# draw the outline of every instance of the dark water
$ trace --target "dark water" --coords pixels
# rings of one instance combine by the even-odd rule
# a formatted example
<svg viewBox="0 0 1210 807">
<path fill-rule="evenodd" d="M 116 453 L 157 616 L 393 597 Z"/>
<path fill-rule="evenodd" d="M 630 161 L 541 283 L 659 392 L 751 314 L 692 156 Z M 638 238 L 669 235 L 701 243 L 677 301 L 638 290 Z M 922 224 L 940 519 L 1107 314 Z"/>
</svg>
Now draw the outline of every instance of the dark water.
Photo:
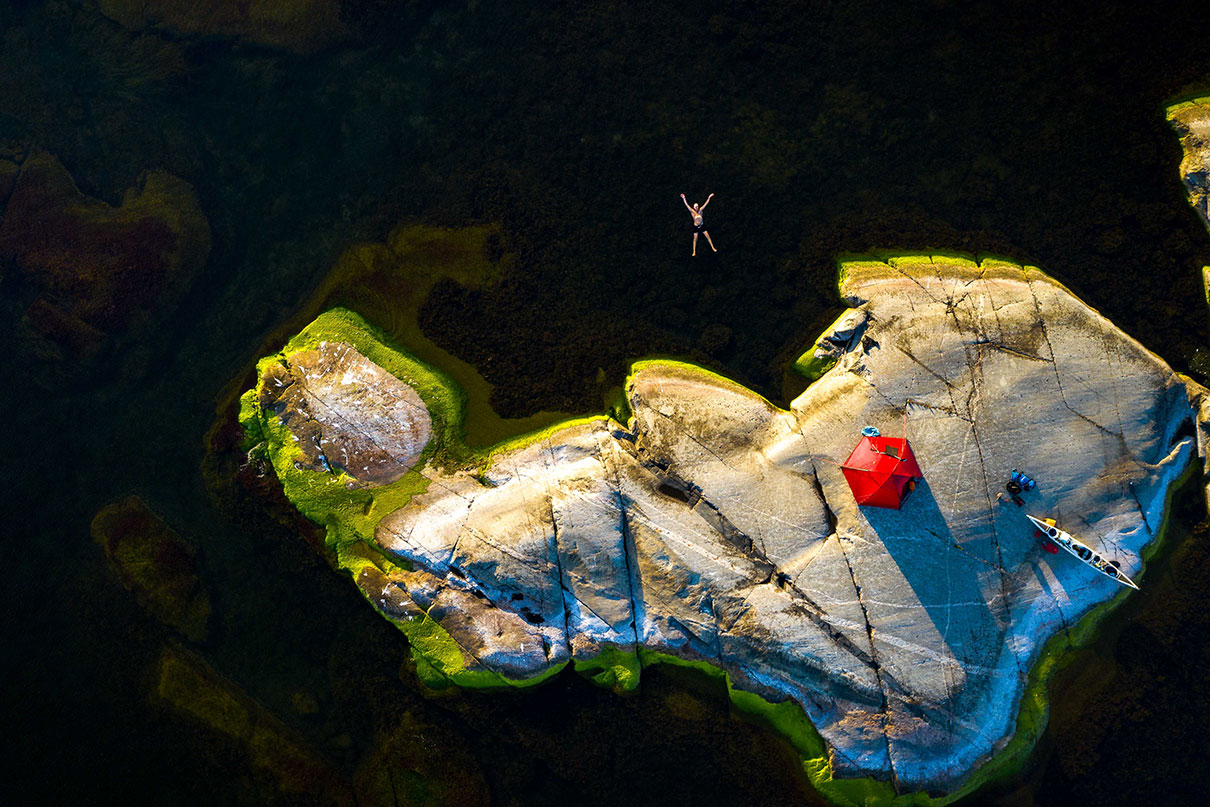
<svg viewBox="0 0 1210 807">
<path fill-rule="evenodd" d="M 387 737 L 402 737 L 417 801 L 435 800 L 423 781 L 463 776 L 494 804 L 812 801 L 786 744 L 730 715 L 719 691 L 669 672 L 648 673 L 638 694 L 623 700 L 567 675 L 531 694 L 423 698 L 406 668 L 403 638 L 252 496 L 213 502 L 200 476 L 206 435 L 224 386 L 246 371 L 262 338 L 297 309 L 348 243 L 382 239 L 397 222 L 500 224 L 503 249 L 518 255 L 515 273 L 487 292 L 440 284 L 420 314 L 426 335 L 484 372 L 501 414 L 594 410 L 634 358 L 660 352 L 690 357 L 781 400 L 783 365 L 835 315 L 834 260 L 842 253 L 940 248 L 1007 257 L 1043 267 L 1179 369 L 1205 368 L 1209 328 L 1197 270 L 1210 261 L 1210 238 L 1186 204 L 1176 174 L 1181 152 L 1161 113 L 1168 100 L 1210 88 L 1206 3 L 948 3 L 661 4 L 658 9 L 598 4 L 440 4 L 360 1 L 340 5 L 350 36 L 310 56 L 239 39 L 120 28 L 88 2 L 13 2 L 0 7 L 0 139 L 57 155 L 83 192 L 115 204 L 145 169 L 163 169 L 192 183 L 212 231 L 212 251 L 197 282 L 153 327 L 117 335 L 93 361 L 47 360 L 29 352 L 18 322 L 36 293 L 19 274 L 0 266 L 0 350 L 7 373 L 0 408 L 5 426 L 5 735 L 21 775 L 8 785 L 38 801 L 301 802 L 226 739 L 150 699 L 164 644 L 187 646 L 348 779 Z M 1181 503 L 1171 558 L 1098 645 L 1058 683 L 1062 703 L 1029 773 L 985 800 L 1008 804 L 1177 802 L 1198 788 L 1207 685 L 1207 535 L 1195 494 Z M 114 577 L 88 531 L 96 511 L 136 492 L 195 548 L 214 609 L 207 638 L 192 644 L 148 616 Z M 689 223 L 677 193 L 712 200 L 707 221 L 719 253 L 689 258 Z"/>
</svg>

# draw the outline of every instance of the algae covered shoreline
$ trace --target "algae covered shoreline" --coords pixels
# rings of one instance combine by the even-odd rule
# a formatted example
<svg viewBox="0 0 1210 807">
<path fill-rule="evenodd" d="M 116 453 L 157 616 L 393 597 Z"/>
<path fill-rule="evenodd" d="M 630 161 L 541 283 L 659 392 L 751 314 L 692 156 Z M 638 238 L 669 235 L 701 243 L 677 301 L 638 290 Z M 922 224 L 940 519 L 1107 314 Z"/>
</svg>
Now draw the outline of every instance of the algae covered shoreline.
<svg viewBox="0 0 1210 807">
<path fill-rule="evenodd" d="M 568 423 L 491 446 L 470 450 L 463 441 L 463 399 L 441 373 L 416 362 L 398 345 L 385 347 L 384 335 L 353 314 L 338 310 L 326 313 L 289 341 L 281 352 L 267 357 L 259 364 L 261 383 L 243 395 L 240 418 L 251 463 L 271 461 L 288 497 L 306 517 L 325 527 L 328 560 L 357 580 L 366 599 L 409 637 L 417 675 L 430 686 L 498 689 L 539 684 L 560 672 L 568 661 L 551 664 L 539 675 L 519 679 L 485 669 L 467 670 L 467 652 L 427 613 L 377 599 L 377 591 L 393 572 L 411 568 L 407 562 L 401 568 L 375 542 L 375 522 L 429 487 L 429 476 L 409 470 L 404 478 L 372 493 L 347 492 L 360 486 L 342 470 L 328 467 L 330 476 L 317 479 L 302 467 L 297 435 L 293 437 L 266 403 L 264 381 L 270 369 L 333 342 L 349 345 L 379 363 L 420 392 L 437 425 L 434 441 L 426 447 L 427 467 L 488 467 L 496 453 L 521 448 Z M 621 652 L 608 646 L 574 662 L 574 670 L 604 687 L 626 692 L 639 686 L 639 671 L 661 663 L 691 668 L 722 681 L 734 708 L 784 736 L 797 750 L 808 778 L 817 790 L 835 804 L 882 803 L 948 804 L 977 792 L 984 784 L 1005 782 L 1021 775 L 1046 724 L 1048 683 L 1056 669 L 1062 669 L 1074 650 L 1089 646 L 1100 622 L 1126 599 L 1124 591 L 1058 633 L 1034 659 L 1013 730 L 996 754 L 960 780 L 962 785 L 939 797 L 901 791 L 897 785 L 872 779 L 834 778 L 827 746 L 799 706 L 791 700 L 776 704 L 733 684 L 729 675 L 706 660 L 698 661 L 640 647 Z M 1165 526 L 1172 493 L 1193 477 L 1191 465 L 1168 491 L 1162 511 Z M 976 268 L 978 277 L 1016 268 L 991 262 Z M 1153 555 L 1162 542 L 1158 537 L 1148 542 L 1145 557 Z M 852 263 L 840 267 L 842 284 L 848 272 L 861 265 Z M 827 370 L 807 364 L 807 372 L 817 377 Z M 905 267 L 911 259 L 890 259 L 891 266 Z M 843 338 L 851 341 L 851 326 Z"/>
</svg>

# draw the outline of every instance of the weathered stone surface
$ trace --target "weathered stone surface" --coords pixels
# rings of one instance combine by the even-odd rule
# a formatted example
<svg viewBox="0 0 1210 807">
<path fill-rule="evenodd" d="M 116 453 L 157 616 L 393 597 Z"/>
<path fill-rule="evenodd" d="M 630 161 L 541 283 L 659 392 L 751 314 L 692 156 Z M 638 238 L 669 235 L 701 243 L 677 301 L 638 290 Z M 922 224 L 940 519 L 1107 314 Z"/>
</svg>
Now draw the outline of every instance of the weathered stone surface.
<svg viewBox="0 0 1210 807">
<path fill-rule="evenodd" d="M 426 406 L 414 389 L 372 362 L 349 345 L 323 341 L 317 349 L 292 353 L 289 359 L 266 369 L 260 403 L 262 410 L 275 413 L 291 432 L 305 455 L 299 467 L 327 471 L 341 470 L 361 482 L 379 486 L 399 479 L 415 465 L 432 435 L 432 423 Z"/>
<path fill-rule="evenodd" d="M 853 310 L 825 339 L 837 364 L 784 411 L 732 382 L 687 365 L 654 361 L 637 367 L 627 387 L 633 417 L 625 427 L 605 417 L 569 425 L 492 456 L 484 468 L 458 470 L 432 463 L 422 466 L 428 489 L 377 522 L 375 541 L 408 566 L 405 570 L 362 569 L 358 583 L 381 612 L 396 619 L 432 618 L 455 640 L 467 668 L 527 679 L 569 659 L 592 659 L 604 649 L 643 647 L 721 666 L 739 686 L 773 700 L 796 700 L 829 743 L 835 773 L 893 778 L 903 787 L 950 790 L 1010 738 L 1026 677 L 1045 640 L 1118 592 L 1117 584 L 1067 556 L 1043 554 L 1024 513 L 1048 516 L 1115 559 L 1137 580 L 1142 572 L 1139 554 L 1161 524 L 1166 491 L 1197 452 L 1193 386 L 1046 275 L 1008 264 L 919 259 L 847 264 L 841 292 Z M 858 507 L 839 469 L 866 424 L 909 437 L 926 478 L 899 511 Z M 996 498 L 1013 467 L 1026 470 L 1040 482 L 1023 509 Z M 332 427 L 362 429 L 356 398 Z"/>
</svg>

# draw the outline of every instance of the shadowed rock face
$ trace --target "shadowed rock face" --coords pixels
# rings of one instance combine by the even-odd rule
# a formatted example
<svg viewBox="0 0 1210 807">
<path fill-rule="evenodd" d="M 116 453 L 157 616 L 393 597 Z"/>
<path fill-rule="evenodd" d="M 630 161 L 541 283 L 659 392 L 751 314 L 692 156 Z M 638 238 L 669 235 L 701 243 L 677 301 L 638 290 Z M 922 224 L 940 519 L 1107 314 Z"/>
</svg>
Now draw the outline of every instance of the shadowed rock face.
<svg viewBox="0 0 1210 807">
<path fill-rule="evenodd" d="M 850 264 L 841 292 L 855 311 L 825 340 L 838 363 L 784 411 L 734 383 L 687 365 L 649 362 L 636 370 L 627 387 L 634 418 L 625 426 L 604 418 L 567 427 L 494 457 L 480 473 L 424 467 L 429 489 L 378 522 L 376 541 L 411 568 L 389 573 L 370 568 L 358 580 L 373 603 L 393 619 L 428 614 L 457 641 L 468 669 L 487 669 L 515 678 L 534 676 L 565 660 L 593 658 L 606 646 L 642 647 L 717 664 L 744 687 L 772 700 L 795 699 L 828 741 L 838 775 L 872 774 L 914 788 L 951 789 L 1010 737 L 1026 675 L 1046 639 L 1119 591 L 1116 583 L 1068 557 L 1044 554 L 1023 514 L 1049 516 L 1139 577 L 1139 552 L 1160 526 L 1166 490 L 1197 452 L 1186 381 L 1051 279 L 1012 265 L 917 259 Z M 926 478 L 899 511 L 858 507 L 839 469 L 866 424 L 909 437 Z M 1023 469 L 1040 482 L 1024 509 L 996 501 L 1012 467 Z M 342 414 L 350 428 L 361 422 L 355 405 Z"/>
</svg>

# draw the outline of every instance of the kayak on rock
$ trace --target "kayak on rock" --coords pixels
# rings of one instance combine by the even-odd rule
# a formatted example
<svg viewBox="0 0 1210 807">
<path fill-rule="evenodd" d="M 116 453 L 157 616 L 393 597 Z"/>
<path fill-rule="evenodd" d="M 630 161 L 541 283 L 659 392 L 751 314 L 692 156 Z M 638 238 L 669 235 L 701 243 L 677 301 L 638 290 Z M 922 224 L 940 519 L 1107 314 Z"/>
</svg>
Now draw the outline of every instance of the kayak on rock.
<svg viewBox="0 0 1210 807">
<path fill-rule="evenodd" d="M 1057 548 L 1062 548 L 1089 566 L 1122 584 L 1137 590 L 1138 586 L 1119 568 L 1118 562 L 1108 560 L 1094 550 L 1057 527 L 1053 519 L 1039 519 L 1027 514 L 1027 517 L 1037 529 L 1036 535 L 1044 540 L 1043 548 L 1052 554 L 1057 552 Z"/>
</svg>

